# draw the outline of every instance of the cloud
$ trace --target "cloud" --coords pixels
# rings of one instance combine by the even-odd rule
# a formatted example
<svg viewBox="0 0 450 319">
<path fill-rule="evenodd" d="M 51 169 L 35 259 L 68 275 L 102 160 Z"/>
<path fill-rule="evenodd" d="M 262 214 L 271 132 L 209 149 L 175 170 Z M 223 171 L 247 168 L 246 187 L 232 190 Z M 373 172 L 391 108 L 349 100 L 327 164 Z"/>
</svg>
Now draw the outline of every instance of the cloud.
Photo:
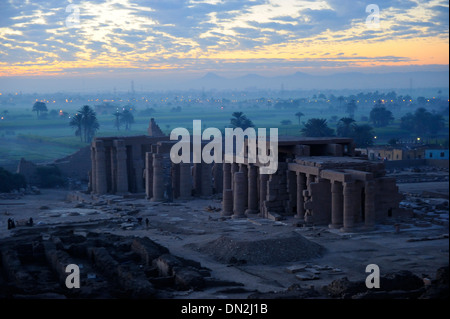
<svg viewBox="0 0 450 319">
<path fill-rule="evenodd" d="M 370 29 L 365 26 L 367 1 L 325 0 L 320 1 L 298 0 L 156 0 L 148 2 L 133 0 L 80 0 L 76 2 L 79 13 L 80 25 L 71 29 L 66 23 L 77 13 L 73 11 L 66 12 L 67 2 L 49 0 L 36 2 L 11 0 L 0 2 L 0 61 L 5 62 L 0 68 L 0 75 L 15 74 L 31 72 L 64 72 L 69 69 L 69 65 L 83 69 L 108 68 L 144 69 L 153 67 L 176 68 L 210 69 L 220 61 L 221 65 L 232 66 L 241 65 L 262 67 L 259 61 L 279 66 L 299 59 L 314 66 L 325 65 L 337 62 L 331 59 L 337 55 L 339 46 L 343 55 L 351 56 L 356 50 L 342 49 L 352 43 L 365 43 L 369 45 L 393 40 L 412 41 L 419 38 L 448 42 L 448 2 L 437 0 L 424 2 L 393 0 L 383 1 L 380 5 L 380 29 Z M 378 52 L 379 61 L 387 63 L 406 63 L 413 60 L 411 52 Z M 362 59 L 349 59 L 344 63 L 361 63 Z M 326 53 L 327 60 L 319 59 Z M 364 56 L 366 51 L 358 54 Z"/>
</svg>

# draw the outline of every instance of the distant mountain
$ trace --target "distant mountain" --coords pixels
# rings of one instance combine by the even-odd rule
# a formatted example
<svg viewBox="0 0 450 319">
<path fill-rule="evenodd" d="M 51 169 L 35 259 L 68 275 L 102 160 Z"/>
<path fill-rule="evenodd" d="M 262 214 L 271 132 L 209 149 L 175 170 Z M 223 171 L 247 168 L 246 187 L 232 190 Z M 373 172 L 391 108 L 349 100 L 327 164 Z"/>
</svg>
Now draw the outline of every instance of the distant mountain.
<svg viewBox="0 0 450 319">
<path fill-rule="evenodd" d="M 315 75 L 299 72 L 289 75 L 273 77 L 266 77 L 254 74 L 248 74 L 240 77 L 232 78 L 226 78 L 213 73 L 209 73 L 202 77 L 187 84 L 189 88 L 196 89 L 200 88 L 211 89 L 243 89 L 250 88 L 279 90 L 282 87 L 287 90 L 298 89 L 306 90 L 317 89 L 389 89 L 408 88 L 412 85 L 413 88 L 445 87 L 449 86 L 449 71 L 417 71 L 410 72 L 373 73 L 373 74 L 354 72 L 342 73 L 338 73 L 330 75 Z"/>
</svg>

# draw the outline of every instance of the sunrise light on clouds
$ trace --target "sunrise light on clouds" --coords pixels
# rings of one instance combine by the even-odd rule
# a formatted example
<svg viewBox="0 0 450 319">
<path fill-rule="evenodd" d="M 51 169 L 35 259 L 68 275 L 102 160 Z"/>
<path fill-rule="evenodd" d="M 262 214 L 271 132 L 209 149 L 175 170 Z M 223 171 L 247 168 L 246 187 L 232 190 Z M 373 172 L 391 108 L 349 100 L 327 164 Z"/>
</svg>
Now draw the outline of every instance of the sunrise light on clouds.
<svg viewBox="0 0 450 319">
<path fill-rule="evenodd" d="M 0 76 L 55 76 L 102 75 L 114 72 L 140 73 L 153 70 L 189 73 L 204 73 L 214 71 L 251 73 L 298 71 L 312 72 L 325 71 L 344 71 L 351 68 L 376 68 L 382 66 L 448 66 L 449 53 L 448 38 L 448 1 L 380 1 L 380 27 L 375 29 L 366 26 L 368 2 L 328 0 L 317 1 L 275 0 L 233 1 L 219 0 L 175 0 L 153 1 L 116 0 L 98 1 L 33 1 L 10 0 L 0 3 Z M 66 6 L 75 4 L 79 10 L 79 26 L 68 27 L 66 23 L 73 11 L 66 12 Z"/>
</svg>

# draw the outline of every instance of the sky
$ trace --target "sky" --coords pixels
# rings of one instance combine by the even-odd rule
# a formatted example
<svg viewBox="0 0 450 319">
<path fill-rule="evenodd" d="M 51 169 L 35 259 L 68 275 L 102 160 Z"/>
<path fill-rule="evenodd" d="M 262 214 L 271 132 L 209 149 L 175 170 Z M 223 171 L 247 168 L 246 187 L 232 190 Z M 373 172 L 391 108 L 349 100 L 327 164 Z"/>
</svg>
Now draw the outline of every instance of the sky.
<svg viewBox="0 0 450 319">
<path fill-rule="evenodd" d="M 274 76 L 303 72 L 314 74 L 329 74 L 341 72 L 375 72 L 424 70 L 429 71 L 448 71 L 449 49 L 449 3 L 441 0 L 421 1 L 390 0 L 384 1 L 325 0 L 319 1 L 293 0 L 160 0 L 144 1 L 137 0 L 75 1 L 47 0 L 39 1 L 17 0 L 0 0 L 0 88 L 25 80 L 59 79 L 68 85 L 88 81 L 90 86 L 115 78 L 126 81 L 135 80 L 137 87 L 141 79 L 153 78 L 163 81 L 198 78 L 210 72 L 229 77 L 251 74 Z"/>
</svg>

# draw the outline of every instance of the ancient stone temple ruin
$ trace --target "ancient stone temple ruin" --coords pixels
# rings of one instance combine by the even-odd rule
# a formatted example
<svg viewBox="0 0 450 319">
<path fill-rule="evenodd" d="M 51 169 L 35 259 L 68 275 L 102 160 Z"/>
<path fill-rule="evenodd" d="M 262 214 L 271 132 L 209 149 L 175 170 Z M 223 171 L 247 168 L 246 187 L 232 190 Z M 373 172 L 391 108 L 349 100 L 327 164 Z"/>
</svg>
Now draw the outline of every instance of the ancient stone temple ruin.
<svg viewBox="0 0 450 319">
<path fill-rule="evenodd" d="M 209 197 L 215 194 L 222 197 L 222 215 L 237 218 L 256 215 L 277 220 L 291 215 L 308 224 L 327 225 L 331 228 L 339 228 L 344 231 L 350 231 L 357 227 L 371 229 L 376 223 L 395 213 L 401 199 L 394 178 L 386 177 L 383 163 L 369 161 L 356 156 L 352 139 L 344 138 L 280 138 L 278 145 L 278 170 L 273 174 L 260 174 L 260 167 L 258 163 L 192 163 L 173 164 L 170 159 L 170 149 L 176 143 L 163 134 L 152 118 L 149 128 L 149 136 L 95 138 L 91 147 L 92 170 L 90 174 L 90 189 L 93 194 L 132 194 L 141 195 L 152 201 L 188 200 L 194 197 Z"/>
</svg>

